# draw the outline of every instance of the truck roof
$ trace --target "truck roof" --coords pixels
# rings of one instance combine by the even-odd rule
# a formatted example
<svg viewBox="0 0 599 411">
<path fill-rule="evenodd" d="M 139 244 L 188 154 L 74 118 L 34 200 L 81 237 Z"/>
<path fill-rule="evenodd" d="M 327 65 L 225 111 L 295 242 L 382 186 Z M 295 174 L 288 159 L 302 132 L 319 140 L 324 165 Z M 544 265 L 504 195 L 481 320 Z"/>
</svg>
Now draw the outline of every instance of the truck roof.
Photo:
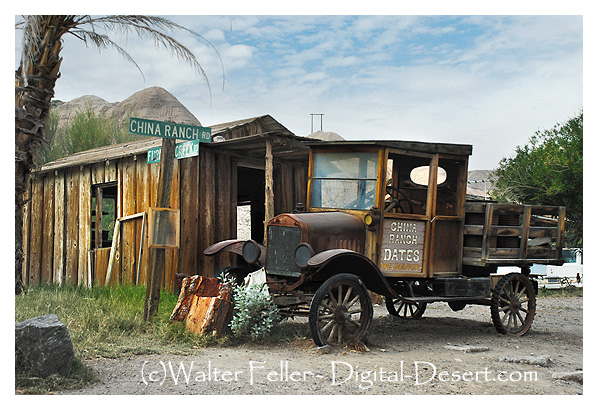
<svg viewBox="0 0 599 411">
<path fill-rule="evenodd" d="M 368 146 L 374 146 L 394 148 L 428 153 L 451 154 L 468 156 L 472 154 L 472 145 L 447 143 L 432 143 L 415 141 L 395 140 L 346 140 L 344 141 L 322 141 L 306 142 L 311 147 L 345 147 Z"/>
</svg>

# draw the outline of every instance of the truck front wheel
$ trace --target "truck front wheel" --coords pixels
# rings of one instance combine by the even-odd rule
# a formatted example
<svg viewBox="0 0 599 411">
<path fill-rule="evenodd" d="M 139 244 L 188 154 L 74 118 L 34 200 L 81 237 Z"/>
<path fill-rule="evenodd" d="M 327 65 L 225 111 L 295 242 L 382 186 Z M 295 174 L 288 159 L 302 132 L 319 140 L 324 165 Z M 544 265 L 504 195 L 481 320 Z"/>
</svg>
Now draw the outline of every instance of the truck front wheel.
<svg viewBox="0 0 599 411">
<path fill-rule="evenodd" d="M 350 274 L 337 274 L 326 280 L 317 290 L 310 304 L 309 325 L 313 340 L 318 346 L 352 344 L 362 340 L 373 317 L 373 308 L 368 291 L 358 276 Z"/>
</svg>

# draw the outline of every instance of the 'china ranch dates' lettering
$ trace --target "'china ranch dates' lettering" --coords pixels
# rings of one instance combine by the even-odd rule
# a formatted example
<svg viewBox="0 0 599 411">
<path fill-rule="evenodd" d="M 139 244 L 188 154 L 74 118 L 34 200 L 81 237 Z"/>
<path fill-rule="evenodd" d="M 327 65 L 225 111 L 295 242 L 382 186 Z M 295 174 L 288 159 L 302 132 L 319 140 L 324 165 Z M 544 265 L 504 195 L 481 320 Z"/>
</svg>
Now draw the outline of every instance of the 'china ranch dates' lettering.
<svg viewBox="0 0 599 411">
<path fill-rule="evenodd" d="M 384 271 L 404 271 L 421 272 L 424 243 L 424 223 L 419 221 L 411 221 L 387 220 L 384 225 L 383 232 L 383 238 L 380 261 L 380 268 Z"/>
</svg>

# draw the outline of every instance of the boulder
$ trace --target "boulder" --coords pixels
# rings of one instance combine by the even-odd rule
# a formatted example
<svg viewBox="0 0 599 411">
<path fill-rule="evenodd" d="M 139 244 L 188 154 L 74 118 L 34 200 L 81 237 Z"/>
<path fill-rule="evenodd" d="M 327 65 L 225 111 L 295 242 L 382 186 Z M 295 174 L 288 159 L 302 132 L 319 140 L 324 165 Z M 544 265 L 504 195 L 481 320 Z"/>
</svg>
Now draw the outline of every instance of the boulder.
<svg viewBox="0 0 599 411">
<path fill-rule="evenodd" d="M 46 377 L 52 374 L 67 375 L 71 369 L 74 358 L 74 352 L 70 335 L 65 325 L 61 323 L 55 313 L 23 321 L 15 325 L 15 359 L 17 367 L 26 367 L 32 370 L 37 376 Z"/>
</svg>

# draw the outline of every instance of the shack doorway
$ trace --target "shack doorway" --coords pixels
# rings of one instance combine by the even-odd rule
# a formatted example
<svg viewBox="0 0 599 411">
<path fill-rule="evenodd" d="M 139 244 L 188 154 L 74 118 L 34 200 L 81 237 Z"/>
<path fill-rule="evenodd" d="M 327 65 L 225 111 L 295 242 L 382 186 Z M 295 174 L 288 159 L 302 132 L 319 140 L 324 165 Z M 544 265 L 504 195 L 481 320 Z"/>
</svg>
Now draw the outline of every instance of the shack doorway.
<svg viewBox="0 0 599 411">
<path fill-rule="evenodd" d="M 263 243 L 264 239 L 265 197 L 265 177 L 263 169 L 253 168 L 238 166 L 237 171 L 237 233 L 239 239 L 251 239 L 259 243 Z"/>
</svg>

